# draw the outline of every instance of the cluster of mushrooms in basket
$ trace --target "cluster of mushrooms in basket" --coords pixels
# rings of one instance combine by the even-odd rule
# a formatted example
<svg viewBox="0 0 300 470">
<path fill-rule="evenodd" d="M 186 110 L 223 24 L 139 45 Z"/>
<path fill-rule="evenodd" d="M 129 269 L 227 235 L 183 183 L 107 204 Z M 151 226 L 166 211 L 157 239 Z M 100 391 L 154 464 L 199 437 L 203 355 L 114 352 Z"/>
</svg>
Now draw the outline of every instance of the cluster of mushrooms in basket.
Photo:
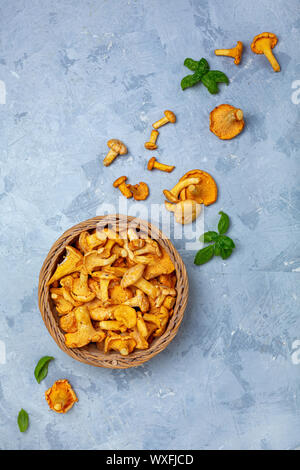
<svg viewBox="0 0 300 470">
<path fill-rule="evenodd" d="M 92 342 L 105 352 L 113 350 L 125 356 L 137 349 L 147 349 L 153 339 L 163 334 L 172 315 L 176 299 L 176 277 L 175 268 L 168 254 L 157 241 L 151 238 L 144 238 L 134 229 L 130 228 L 120 234 L 109 228 L 82 232 L 73 246 L 67 246 L 65 259 L 57 267 L 48 284 L 50 288 L 50 295 L 59 317 L 59 325 L 65 334 L 65 345 L 70 348 L 80 348 Z"/>
</svg>

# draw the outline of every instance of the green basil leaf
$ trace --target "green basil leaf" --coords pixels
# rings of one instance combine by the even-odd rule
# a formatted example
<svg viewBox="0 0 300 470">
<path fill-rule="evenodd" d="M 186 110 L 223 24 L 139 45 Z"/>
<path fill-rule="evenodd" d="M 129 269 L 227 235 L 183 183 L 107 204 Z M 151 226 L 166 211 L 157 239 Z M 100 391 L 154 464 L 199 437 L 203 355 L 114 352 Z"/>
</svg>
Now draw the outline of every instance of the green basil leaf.
<svg viewBox="0 0 300 470">
<path fill-rule="evenodd" d="M 199 62 L 194 60 L 190 58 L 186 58 L 184 62 L 184 66 L 185 66 L 191 70 L 193 71 L 197 71 L 196 70 L 199 64 Z"/>
<path fill-rule="evenodd" d="M 223 260 L 227 259 L 231 255 L 233 250 L 231 249 L 233 248 L 227 248 L 223 247 L 221 250 L 221 257 Z"/>
<path fill-rule="evenodd" d="M 219 234 L 224 234 L 228 231 L 230 223 L 228 215 L 222 211 L 218 212 L 221 216 L 218 224 L 218 228 Z"/>
<path fill-rule="evenodd" d="M 213 70 L 208 72 L 209 78 L 213 79 L 215 82 L 220 83 L 226 83 L 227 85 L 229 84 L 229 80 L 225 73 L 215 70 Z"/>
<path fill-rule="evenodd" d="M 24 432 L 28 429 L 29 421 L 29 417 L 27 412 L 23 409 L 21 409 L 18 415 L 18 424 L 20 431 L 20 432 Z"/>
<path fill-rule="evenodd" d="M 220 256 L 221 254 L 221 248 L 219 244 L 217 243 L 216 243 L 212 246 L 214 246 L 214 255 L 216 256 Z"/>
<path fill-rule="evenodd" d="M 235 245 L 232 239 L 229 237 L 225 235 L 219 235 L 218 244 L 219 242 L 220 246 L 225 248 L 226 250 L 227 248 L 234 249 L 235 247 Z"/>
<path fill-rule="evenodd" d="M 184 90 L 189 87 L 191 87 L 198 83 L 201 80 L 193 74 L 194 75 L 189 75 L 184 77 L 181 82 L 181 86 L 182 90 Z"/>
<path fill-rule="evenodd" d="M 207 262 L 213 257 L 214 253 L 214 245 L 210 245 L 202 249 L 197 252 L 194 260 L 194 264 L 199 265 L 205 264 Z"/>
<path fill-rule="evenodd" d="M 206 74 L 209 70 L 209 65 L 205 58 L 201 58 L 199 62 L 198 63 L 197 69 L 197 73 L 202 75 Z"/>
<path fill-rule="evenodd" d="M 215 241 L 216 241 L 219 236 L 217 232 L 213 231 L 209 231 L 202 234 L 199 239 L 201 242 L 208 243 Z"/>
<path fill-rule="evenodd" d="M 208 90 L 211 94 L 217 94 L 219 90 L 218 87 L 217 83 L 211 78 L 209 76 L 209 71 L 208 73 L 202 76 L 201 79 L 201 80 L 203 84 Z"/>
<path fill-rule="evenodd" d="M 37 381 L 39 383 L 47 376 L 48 372 L 48 365 L 51 360 L 54 360 L 54 357 L 47 356 L 43 356 L 39 361 L 35 369 L 34 374 Z"/>
</svg>

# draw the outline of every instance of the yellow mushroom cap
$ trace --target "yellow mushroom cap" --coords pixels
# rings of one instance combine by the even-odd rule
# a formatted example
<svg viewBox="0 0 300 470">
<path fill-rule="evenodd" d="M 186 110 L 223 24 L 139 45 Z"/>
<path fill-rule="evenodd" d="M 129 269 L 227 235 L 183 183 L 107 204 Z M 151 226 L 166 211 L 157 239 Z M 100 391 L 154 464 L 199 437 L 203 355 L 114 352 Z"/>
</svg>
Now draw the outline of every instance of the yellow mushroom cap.
<svg viewBox="0 0 300 470">
<path fill-rule="evenodd" d="M 239 109 L 232 106 L 228 104 L 223 104 L 213 109 L 210 115 L 210 130 L 218 137 L 223 140 L 231 139 L 237 136 L 243 130 L 245 123 L 243 117 L 243 112 Z"/>
<path fill-rule="evenodd" d="M 164 113 L 167 118 L 171 123 L 175 123 L 176 122 L 176 118 L 175 114 L 171 111 L 170 110 L 166 110 L 165 112 L 164 110 Z"/>
<path fill-rule="evenodd" d="M 273 49 L 277 43 L 278 39 L 276 35 L 272 33 L 266 32 L 265 32 L 255 36 L 253 40 L 251 45 L 251 49 L 254 53 L 259 54 L 263 54 L 264 52 L 264 48 L 262 47 L 263 43 L 259 40 L 266 39 L 270 40 L 269 41 L 270 47 Z"/>
<path fill-rule="evenodd" d="M 127 153 L 127 148 L 123 142 L 117 139 L 110 139 L 107 143 L 108 147 L 112 149 L 114 151 L 121 155 L 123 155 Z"/>
</svg>

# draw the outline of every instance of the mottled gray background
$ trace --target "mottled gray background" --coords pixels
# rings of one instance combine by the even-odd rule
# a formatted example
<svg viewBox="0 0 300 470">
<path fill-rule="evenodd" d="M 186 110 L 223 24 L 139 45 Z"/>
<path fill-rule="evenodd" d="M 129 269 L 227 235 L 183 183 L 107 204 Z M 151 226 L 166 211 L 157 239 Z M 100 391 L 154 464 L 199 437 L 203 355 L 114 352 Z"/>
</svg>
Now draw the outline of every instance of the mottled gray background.
<svg viewBox="0 0 300 470">
<path fill-rule="evenodd" d="M 299 294 L 299 120 L 299 94 L 292 102 L 293 82 L 300 79 L 299 46 L 299 4 L 297 0 L 285 1 L 254 1 L 104 0 L 12 0 L 1 3 L 0 79 L 6 84 L 6 104 L 0 104 L 1 206 L 1 295 L 0 340 L 6 344 L 6 364 L 0 364 L 0 447 L 22 449 L 161 449 L 290 449 L 300 445 L 300 368 L 292 362 L 293 342 L 300 337 Z M 117 203 L 119 194 L 111 185 L 114 178 L 123 174 L 129 175 L 133 184 L 143 178 L 152 188 L 147 204 L 163 202 L 161 190 L 174 184 L 183 173 L 195 167 L 211 172 L 219 183 L 219 201 L 205 210 L 205 227 L 213 228 L 218 220 L 217 212 L 222 209 L 230 214 L 232 222 L 231 235 L 236 241 L 236 252 L 227 262 L 217 259 L 202 267 L 193 266 L 193 253 L 185 251 L 183 241 L 174 241 L 186 264 L 190 280 L 190 298 L 184 321 L 176 338 L 166 350 L 143 367 L 125 371 L 96 369 L 76 362 L 59 350 L 44 326 L 37 306 L 37 286 L 40 267 L 51 245 L 63 231 L 74 224 L 97 214 L 102 203 Z M 182 64 L 186 56 L 198 59 L 205 56 L 213 69 L 222 69 L 230 78 L 230 86 L 221 85 L 220 94 L 212 96 L 201 86 L 181 92 L 180 79 L 189 72 Z M 246 129 L 237 139 L 227 142 L 218 140 L 208 129 L 209 111 L 225 101 L 245 110 Z M 173 109 L 179 121 L 162 129 L 158 154 L 161 160 L 177 164 L 173 175 L 145 172 L 146 162 L 150 155 L 143 147 L 151 125 L 165 109 Z M 69 378 L 78 395 L 79 402 L 65 417 L 50 411 L 42 394 L 58 378 Z M 266 59 L 251 52 L 250 45 L 253 36 L 263 31 L 275 32 L 280 39 L 275 52 L 282 69 L 281 73 L 274 73 Z M 113 137 L 122 138 L 131 151 L 105 170 L 101 163 L 106 151 L 106 140 Z M 231 59 L 214 57 L 215 47 L 232 47 L 238 39 L 245 45 L 242 64 L 237 68 Z M 33 372 L 37 359 L 46 354 L 56 356 L 42 385 L 35 383 Z M 24 434 L 19 433 L 15 419 L 21 406 L 30 414 L 30 429 Z"/>
</svg>

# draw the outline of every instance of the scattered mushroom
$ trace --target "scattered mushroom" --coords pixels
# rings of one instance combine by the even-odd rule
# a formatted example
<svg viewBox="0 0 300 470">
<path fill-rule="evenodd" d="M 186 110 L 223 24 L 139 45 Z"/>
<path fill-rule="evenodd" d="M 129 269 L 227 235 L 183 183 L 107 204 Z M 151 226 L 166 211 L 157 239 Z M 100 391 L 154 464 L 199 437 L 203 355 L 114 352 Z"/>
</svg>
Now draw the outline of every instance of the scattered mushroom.
<svg viewBox="0 0 300 470">
<path fill-rule="evenodd" d="M 143 182 L 138 183 L 140 184 L 132 185 L 128 185 L 129 190 L 131 191 L 135 200 L 144 200 L 148 197 L 149 193 L 149 188 L 147 184 Z"/>
<path fill-rule="evenodd" d="M 210 130 L 218 137 L 223 140 L 231 139 L 235 137 L 240 134 L 244 127 L 243 111 L 228 104 L 223 104 L 213 109 L 210 114 Z"/>
<path fill-rule="evenodd" d="M 185 188 L 191 185 L 199 184 L 201 180 L 201 178 L 197 177 L 192 177 L 179 181 L 170 191 L 168 190 L 163 190 L 163 192 L 166 198 L 171 202 L 175 203 L 179 202 L 179 201 L 178 197 L 180 192 Z"/>
<path fill-rule="evenodd" d="M 144 144 L 145 148 L 149 150 L 153 150 L 157 149 L 157 147 L 156 143 L 159 133 L 158 131 L 154 129 L 154 130 L 151 131 L 149 142 L 147 142 Z"/>
<path fill-rule="evenodd" d="M 107 142 L 107 144 L 110 149 L 103 161 L 104 166 L 109 166 L 115 159 L 118 155 L 123 155 L 127 154 L 127 148 L 124 143 L 117 139 L 112 139 Z"/>
<path fill-rule="evenodd" d="M 237 65 L 239 65 L 241 60 L 243 49 L 243 43 L 240 41 L 238 41 L 236 46 L 234 48 L 228 49 L 216 49 L 215 51 L 215 55 L 220 56 L 224 56 L 231 57 L 235 59 L 234 62 Z"/>
<path fill-rule="evenodd" d="M 187 199 L 188 200 L 181 201 L 175 204 L 170 203 L 165 200 L 165 206 L 168 211 L 174 212 L 174 216 L 177 223 L 184 224 L 189 224 L 193 222 L 197 218 L 201 212 L 202 206 L 193 200 Z"/>
<path fill-rule="evenodd" d="M 126 176 L 122 176 L 115 180 L 113 184 L 113 185 L 115 188 L 119 188 L 119 189 L 126 198 L 130 198 L 132 197 L 132 193 L 128 186 L 125 182 L 127 179 L 127 177 Z"/>
<path fill-rule="evenodd" d="M 266 56 L 275 72 L 280 72 L 280 66 L 272 52 L 272 50 L 275 46 L 277 44 L 278 40 L 275 34 L 267 32 L 264 32 L 254 37 L 251 46 L 252 51 L 257 54 L 263 54 Z"/>
<path fill-rule="evenodd" d="M 45 397 L 48 404 L 50 408 L 58 413 L 65 413 L 69 411 L 73 407 L 74 403 L 78 401 L 78 399 L 74 391 L 68 381 L 66 380 L 59 380 L 54 383 L 52 387 L 48 389 L 45 393 Z"/>
<path fill-rule="evenodd" d="M 157 161 L 155 157 L 151 157 L 146 168 L 150 171 L 154 168 L 159 170 L 162 171 L 170 173 L 171 172 L 174 170 L 175 166 L 174 166 L 163 164 Z"/>
<path fill-rule="evenodd" d="M 198 204 L 202 204 L 202 203 L 206 206 L 213 204 L 217 199 L 218 194 L 218 190 L 217 185 L 213 177 L 208 173 L 202 170 L 197 169 L 191 170 L 184 175 L 179 181 L 186 180 L 192 177 L 196 177 L 200 178 L 200 183 L 196 185 L 193 184 L 184 189 L 184 195 L 181 190 L 180 194 L 180 199 L 183 200 L 190 199 L 195 200 Z"/>
<path fill-rule="evenodd" d="M 176 122 L 176 118 L 175 114 L 171 111 L 169 110 L 165 110 L 164 113 L 165 117 L 162 118 L 156 122 L 152 125 L 154 129 L 157 129 L 166 124 L 170 122 L 170 123 L 174 123 Z"/>
</svg>

